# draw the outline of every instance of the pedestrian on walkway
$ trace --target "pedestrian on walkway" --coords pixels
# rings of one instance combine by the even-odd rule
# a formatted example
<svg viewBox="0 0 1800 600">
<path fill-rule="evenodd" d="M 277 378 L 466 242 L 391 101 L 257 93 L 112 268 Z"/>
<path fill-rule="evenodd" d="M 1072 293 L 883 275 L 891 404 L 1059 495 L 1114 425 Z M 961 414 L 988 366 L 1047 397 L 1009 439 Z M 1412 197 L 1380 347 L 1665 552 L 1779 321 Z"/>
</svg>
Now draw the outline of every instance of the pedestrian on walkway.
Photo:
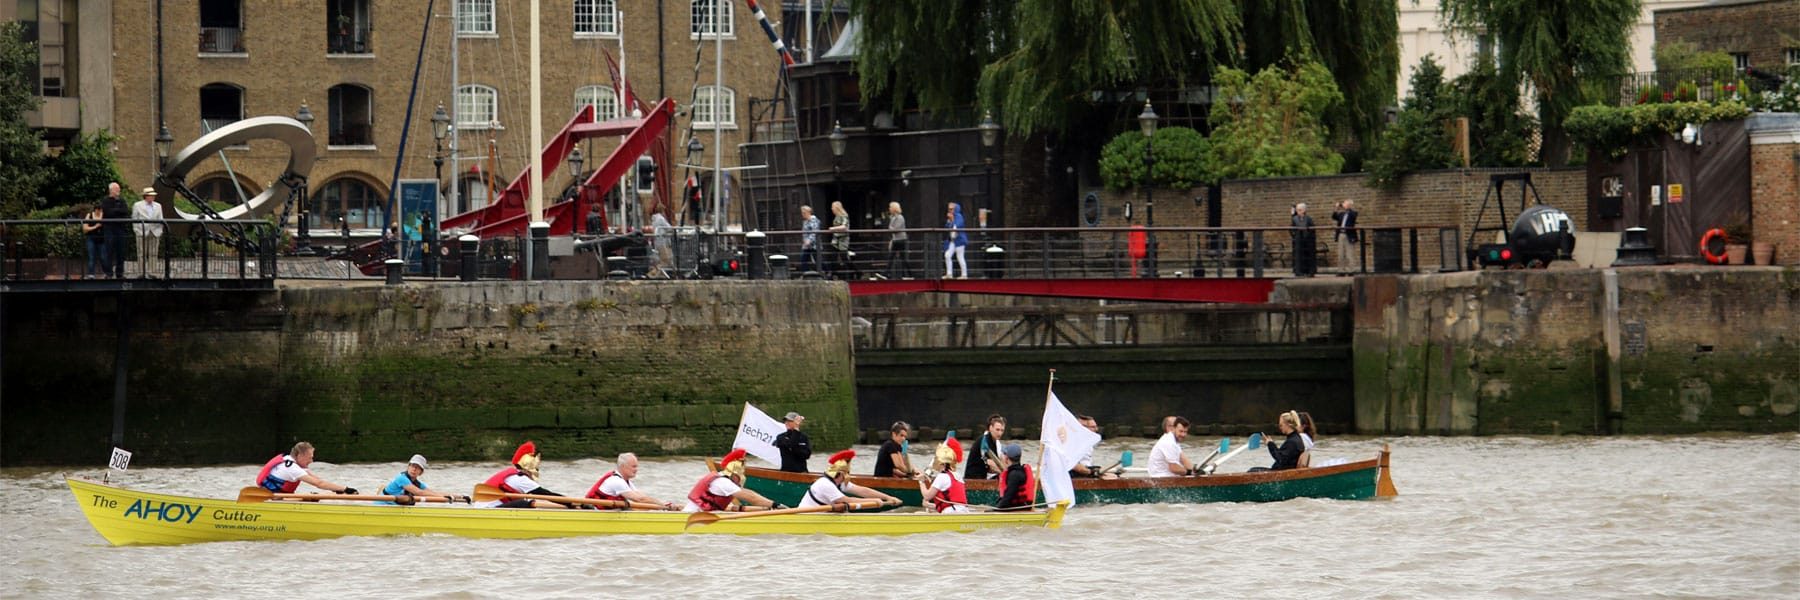
<svg viewBox="0 0 1800 600">
<path fill-rule="evenodd" d="M 162 274 L 160 239 L 166 228 L 161 221 L 164 217 L 163 207 L 157 201 L 157 191 L 152 187 L 145 187 L 141 201 L 133 205 L 132 218 L 137 221 L 132 224 L 136 235 L 138 260 L 142 274 L 156 278 Z"/>
</svg>

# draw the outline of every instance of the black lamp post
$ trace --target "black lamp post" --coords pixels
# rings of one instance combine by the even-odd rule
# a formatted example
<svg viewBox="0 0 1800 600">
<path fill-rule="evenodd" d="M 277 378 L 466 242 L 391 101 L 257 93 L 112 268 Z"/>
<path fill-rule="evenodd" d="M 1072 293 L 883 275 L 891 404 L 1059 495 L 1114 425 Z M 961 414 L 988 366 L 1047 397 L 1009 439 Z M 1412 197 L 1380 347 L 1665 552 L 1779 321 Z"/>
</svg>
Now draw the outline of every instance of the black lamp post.
<svg viewBox="0 0 1800 600">
<path fill-rule="evenodd" d="M 440 101 L 431 117 L 435 146 L 433 162 L 434 166 L 434 176 L 439 185 L 434 202 L 434 209 L 440 204 L 443 194 L 441 187 L 443 183 L 442 168 L 445 158 L 443 143 L 450 133 L 451 121 L 447 112 Z M 428 244 L 423 252 L 424 268 L 426 272 L 434 277 L 439 275 L 438 250 L 437 246 L 440 242 L 436 227 L 438 210 L 433 210 L 426 222 L 422 224 L 422 236 Z"/>
<path fill-rule="evenodd" d="M 586 207 L 581 204 L 583 200 L 582 194 L 584 185 L 582 178 L 582 167 L 585 161 L 584 155 L 580 147 L 574 147 L 567 160 L 572 181 L 572 185 L 576 186 L 575 194 L 576 208 L 576 229 L 586 228 L 585 222 L 587 213 Z M 588 233 L 594 233 L 591 229 Z"/>
<path fill-rule="evenodd" d="M 161 172 L 166 166 L 166 162 L 174 140 L 172 135 L 166 123 L 162 123 L 154 139 L 155 149 L 158 159 L 158 178 L 161 178 Z"/>
<path fill-rule="evenodd" d="M 691 217 L 696 225 L 700 223 L 700 205 L 692 195 L 699 194 L 698 190 L 690 190 L 684 189 L 684 195 L 683 202 L 688 205 L 683 214 L 692 213 Z M 697 137 L 691 137 L 686 147 L 689 156 L 689 160 L 698 162 L 697 156 L 703 159 L 705 146 Z"/>
<path fill-rule="evenodd" d="M 315 253 L 310 244 L 309 211 L 307 193 L 305 189 L 301 189 L 297 199 L 299 219 L 297 235 L 295 241 L 294 255 L 311 255 Z M 295 114 L 295 119 L 310 131 L 311 126 L 315 119 L 307 104 L 304 101 Z"/>
<path fill-rule="evenodd" d="M 1153 137 L 1158 127 L 1158 116 L 1154 111 L 1148 99 L 1146 99 L 1144 110 L 1138 117 L 1142 134 L 1146 139 L 1146 152 L 1144 160 L 1146 169 L 1144 187 L 1147 235 L 1146 262 L 1146 277 L 1157 278 L 1156 260 L 1157 256 L 1157 243 L 1154 228 L 1154 199 L 1152 193 L 1154 183 L 1153 172 L 1155 161 L 1153 145 Z"/>
<path fill-rule="evenodd" d="M 993 174 L 994 169 L 993 164 L 992 150 L 997 144 L 1000 127 L 992 117 L 991 112 L 986 112 L 978 128 L 983 149 L 983 159 L 985 170 L 983 201 L 982 210 L 989 209 Z"/>
</svg>

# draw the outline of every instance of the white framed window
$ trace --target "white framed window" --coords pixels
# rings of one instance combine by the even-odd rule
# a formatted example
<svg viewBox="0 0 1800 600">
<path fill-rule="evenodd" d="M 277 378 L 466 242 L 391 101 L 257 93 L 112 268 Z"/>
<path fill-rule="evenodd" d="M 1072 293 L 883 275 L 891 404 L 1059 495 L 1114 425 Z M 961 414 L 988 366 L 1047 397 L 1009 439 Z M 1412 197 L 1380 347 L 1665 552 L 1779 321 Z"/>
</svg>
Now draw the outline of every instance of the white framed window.
<svg viewBox="0 0 1800 600">
<path fill-rule="evenodd" d="M 706 128 L 716 124 L 725 127 L 735 127 L 735 92 L 729 88 L 714 86 L 702 86 L 697 89 L 692 113 L 693 117 L 692 125 L 696 128 Z"/>
<path fill-rule="evenodd" d="M 455 0 L 457 13 L 456 26 L 456 34 L 463 36 L 486 36 L 495 35 L 495 0 Z"/>
<path fill-rule="evenodd" d="M 578 111 L 582 106 L 591 105 L 595 107 L 595 121 L 605 121 L 619 118 L 619 107 L 617 94 L 610 86 L 600 85 L 591 85 L 578 88 L 575 94 L 575 107 Z"/>
<path fill-rule="evenodd" d="M 1735 52 L 1730 54 L 1734 61 L 1735 68 L 1740 72 L 1747 71 L 1750 67 L 1750 58 L 1748 52 Z"/>
<path fill-rule="evenodd" d="M 574 0 L 574 33 L 576 37 L 615 36 L 620 35 L 616 0 Z"/>
<path fill-rule="evenodd" d="M 1791 66 L 1800 65 L 1800 48 L 1787 48 L 1785 51 L 1785 60 L 1787 65 Z"/>
<path fill-rule="evenodd" d="M 691 0 L 691 21 L 690 36 L 694 38 L 721 36 L 729 38 L 734 36 L 733 6 L 729 0 Z"/>
<path fill-rule="evenodd" d="M 486 129 L 498 127 L 497 114 L 497 91 L 492 87 L 476 84 L 462 86 L 458 88 L 456 102 L 457 113 L 456 118 L 457 126 L 461 129 Z"/>
</svg>

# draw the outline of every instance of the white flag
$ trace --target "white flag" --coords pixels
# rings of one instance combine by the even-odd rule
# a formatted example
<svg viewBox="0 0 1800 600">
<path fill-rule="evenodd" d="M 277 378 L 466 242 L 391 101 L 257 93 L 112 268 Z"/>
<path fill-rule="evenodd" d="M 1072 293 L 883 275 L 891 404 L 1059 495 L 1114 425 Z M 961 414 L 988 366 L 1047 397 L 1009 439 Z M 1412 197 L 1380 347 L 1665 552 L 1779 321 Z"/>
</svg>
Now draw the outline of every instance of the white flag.
<svg viewBox="0 0 1800 600">
<path fill-rule="evenodd" d="M 1074 503 L 1074 491 L 1068 470 L 1102 440 L 1099 435 L 1086 429 L 1063 405 L 1054 393 L 1050 391 L 1047 395 L 1046 406 L 1041 426 L 1041 440 L 1042 448 L 1040 481 L 1046 501 L 1052 503 L 1064 500 Z"/>
<path fill-rule="evenodd" d="M 748 453 L 776 465 L 781 465 L 781 456 L 779 451 L 773 444 L 774 439 L 785 429 L 785 425 L 773 419 L 758 409 L 746 403 L 733 444 L 734 448 L 742 448 Z"/>
</svg>

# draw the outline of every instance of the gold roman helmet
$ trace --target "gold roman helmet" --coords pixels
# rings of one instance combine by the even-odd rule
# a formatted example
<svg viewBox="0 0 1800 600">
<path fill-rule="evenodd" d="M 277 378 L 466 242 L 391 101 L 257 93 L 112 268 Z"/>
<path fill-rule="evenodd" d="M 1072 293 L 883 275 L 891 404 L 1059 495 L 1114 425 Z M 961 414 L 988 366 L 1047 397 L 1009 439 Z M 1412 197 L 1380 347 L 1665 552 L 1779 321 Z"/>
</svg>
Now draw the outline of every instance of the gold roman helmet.
<svg viewBox="0 0 1800 600">
<path fill-rule="evenodd" d="M 941 470 L 947 471 L 961 461 L 963 450 L 960 443 L 957 439 L 952 437 L 948 439 L 936 449 L 935 454 L 936 463 L 945 467 Z"/>
<path fill-rule="evenodd" d="M 835 478 L 839 475 L 847 475 L 850 469 L 850 463 L 855 454 L 853 450 L 846 449 L 832 455 L 828 460 L 828 467 L 826 471 L 826 476 Z"/>
<path fill-rule="evenodd" d="M 746 451 L 742 449 L 734 449 L 721 459 L 719 471 L 727 476 L 737 480 L 742 480 L 744 476 L 744 461 L 747 455 Z"/>
</svg>

